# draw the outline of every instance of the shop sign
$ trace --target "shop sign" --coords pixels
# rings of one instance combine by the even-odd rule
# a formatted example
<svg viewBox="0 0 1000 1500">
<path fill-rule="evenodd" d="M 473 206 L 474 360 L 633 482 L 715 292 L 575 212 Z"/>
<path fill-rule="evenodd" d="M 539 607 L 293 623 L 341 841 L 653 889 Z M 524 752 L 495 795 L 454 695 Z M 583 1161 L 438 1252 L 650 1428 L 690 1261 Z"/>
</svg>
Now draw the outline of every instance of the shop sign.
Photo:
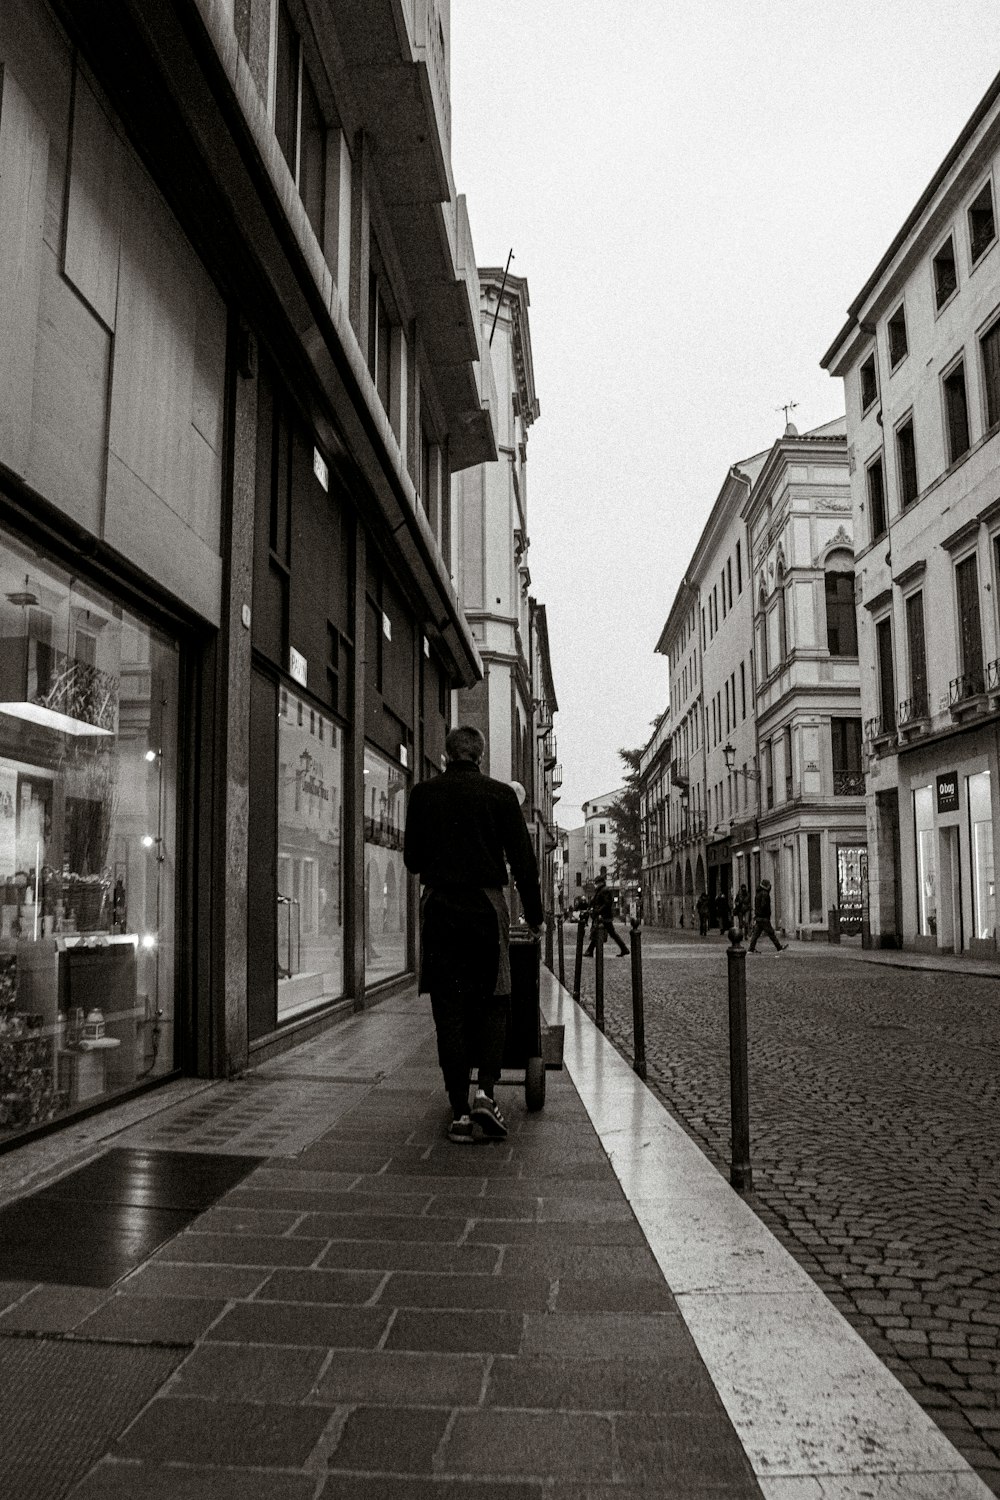
<svg viewBox="0 0 1000 1500">
<path fill-rule="evenodd" d="M 307 659 L 293 647 L 289 650 L 289 672 L 294 681 L 305 687 L 307 683 L 307 676 L 308 670 Z"/>
<path fill-rule="evenodd" d="M 937 810 L 939 814 L 944 813 L 957 812 L 959 808 L 958 776 L 956 770 L 945 773 L 939 773 L 936 778 Z"/>
<path fill-rule="evenodd" d="M 707 856 L 709 868 L 730 863 L 730 844 L 728 839 L 719 841 L 714 844 L 709 844 L 707 848 Z"/>
</svg>

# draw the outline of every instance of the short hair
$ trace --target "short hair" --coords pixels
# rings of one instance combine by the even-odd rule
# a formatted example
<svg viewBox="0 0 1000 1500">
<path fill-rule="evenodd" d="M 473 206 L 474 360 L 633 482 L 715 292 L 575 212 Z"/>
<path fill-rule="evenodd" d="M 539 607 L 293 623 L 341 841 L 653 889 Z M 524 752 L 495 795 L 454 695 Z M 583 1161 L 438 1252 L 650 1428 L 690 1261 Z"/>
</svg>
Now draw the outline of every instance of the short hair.
<svg viewBox="0 0 1000 1500">
<path fill-rule="evenodd" d="M 480 763 L 484 755 L 486 746 L 485 738 L 479 730 L 473 726 L 457 726 L 449 732 L 445 741 L 445 750 L 448 760 Z"/>
</svg>

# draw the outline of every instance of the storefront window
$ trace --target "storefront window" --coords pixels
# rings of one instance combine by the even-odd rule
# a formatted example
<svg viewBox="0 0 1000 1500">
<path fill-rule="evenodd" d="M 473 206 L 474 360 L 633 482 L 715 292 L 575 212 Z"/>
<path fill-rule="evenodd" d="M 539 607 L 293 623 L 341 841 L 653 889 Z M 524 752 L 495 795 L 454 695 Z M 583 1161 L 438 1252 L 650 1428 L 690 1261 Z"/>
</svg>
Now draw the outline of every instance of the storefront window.
<svg viewBox="0 0 1000 1500">
<path fill-rule="evenodd" d="M 385 757 L 366 746 L 364 758 L 365 834 L 365 934 L 366 980 L 368 985 L 405 972 L 407 967 L 408 887 L 402 852 L 406 804 L 407 777 L 403 770 Z"/>
<path fill-rule="evenodd" d="M 996 906 L 990 772 L 987 770 L 967 778 L 968 803 L 971 834 L 975 934 L 978 939 L 993 939 L 996 923 Z"/>
<path fill-rule="evenodd" d="M 342 730 L 296 694 L 282 688 L 279 701 L 278 776 L 277 949 L 278 986 L 277 1015 L 279 1023 L 343 994 L 343 870 L 342 861 L 344 746 Z"/>
<path fill-rule="evenodd" d="M 169 1071 L 174 1067 L 174 933 L 178 655 L 175 645 L 105 596 L 10 540 L 0 539 L 0 1139 Z"/>
<path fill-rule="evenodd" d="M 935 837 L 933 807 L 933 790 L 931 786 L 914 789 L 913 797 L 917 863 L 918 900 L 917 904 L 918 934 L 922 936 L 936 936 L 938 915 L 937 880 L 937 857 Z"/>
<path fill-rule="evenodd" d="M 838 901 L 841 930 L 848 932 L 859 932 L 865 913 L 865 886 L 867 878 L 867 845 L 853 846 L 837 845 Z"/>
</svg>

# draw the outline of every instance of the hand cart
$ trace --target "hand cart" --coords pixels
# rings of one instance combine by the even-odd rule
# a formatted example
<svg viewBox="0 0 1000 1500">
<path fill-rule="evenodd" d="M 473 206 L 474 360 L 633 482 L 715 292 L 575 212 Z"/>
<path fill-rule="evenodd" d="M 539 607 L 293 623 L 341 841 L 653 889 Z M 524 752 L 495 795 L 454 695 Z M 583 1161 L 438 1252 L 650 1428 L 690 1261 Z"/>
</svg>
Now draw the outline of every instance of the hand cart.
<svg viewBox="0 0 1000 1500">
<path fill-rule="evenodd" d="M 563 1027 L 543 1028 L 540 1009 L 540 939 L 526 926 L 513 926 L 510 932 L 509 955 L 511 975 L 511 997 L 500 1082 L 515 1082 L 508 1074 L 523 1074 L 526 1106 L 531 1113 L 540 1110 L 545 1103 L 546 1067 L 562 1068 Z"/>
</svg>

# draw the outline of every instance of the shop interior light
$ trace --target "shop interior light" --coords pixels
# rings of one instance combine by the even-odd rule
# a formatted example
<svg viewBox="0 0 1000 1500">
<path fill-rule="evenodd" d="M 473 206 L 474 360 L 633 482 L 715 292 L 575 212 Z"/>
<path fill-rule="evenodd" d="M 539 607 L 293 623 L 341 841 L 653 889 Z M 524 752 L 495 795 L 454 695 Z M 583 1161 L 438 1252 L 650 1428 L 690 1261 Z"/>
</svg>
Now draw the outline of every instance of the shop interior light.
<svg viewBox="0 0 1000 1500">
<path fill-rule="evenodd" d="M 158 752 L 152 749 L 148 749 L 145 755 L 146 762 L 154 762 L 157 758 Z"/>
<path fill-rule="evenodd" d="M 41 726 L 72 736 L 88 736 L 113 737 L 113 731 L 29 701 L 0 702 L 0 713 L 26 720 Z"/>
<path fill-rule="evenodd" d="M 156 944 L 156 938 L 154 934 L 148 933 L 143 935 L 142 940 L 142 948 L 149 950 L 155 948 Z"/>
<path fill-rule="evenodd" d="M 154 836 L 147 834 L 143 836 L 141 841 L 144 848 L 152 848 L 155 842 Z"/>
</svg>

